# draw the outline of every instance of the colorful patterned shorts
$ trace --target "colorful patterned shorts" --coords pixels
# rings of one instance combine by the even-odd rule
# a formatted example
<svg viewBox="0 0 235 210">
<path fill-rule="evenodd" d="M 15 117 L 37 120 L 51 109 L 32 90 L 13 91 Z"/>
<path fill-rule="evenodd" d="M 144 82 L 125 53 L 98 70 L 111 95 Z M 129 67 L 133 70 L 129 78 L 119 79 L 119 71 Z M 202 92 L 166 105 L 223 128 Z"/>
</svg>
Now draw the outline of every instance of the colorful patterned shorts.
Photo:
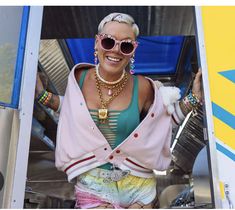
<svg viewBox="0 0 235 210">
<path fill-rule="evenodd" d="M 77 183 L 75 187 L 76 201 L 76 208 L 94 208 L 102 204 L 110 203 L 116 208 L 126 208 L 131 205 L 135 203 L 140 203 L 146 205 L 150 203 L 155 199 L 156 195 L 156 178 L 144 178 L 138 177 L 131 175 L 127 175 L 118 181 L 109 181 L 103 176 L 99 176 L 102 174 L 108 173 L 111 171 L 99 168 L 96 168 L 79 176 L 77 179 Z"/>
</svg>

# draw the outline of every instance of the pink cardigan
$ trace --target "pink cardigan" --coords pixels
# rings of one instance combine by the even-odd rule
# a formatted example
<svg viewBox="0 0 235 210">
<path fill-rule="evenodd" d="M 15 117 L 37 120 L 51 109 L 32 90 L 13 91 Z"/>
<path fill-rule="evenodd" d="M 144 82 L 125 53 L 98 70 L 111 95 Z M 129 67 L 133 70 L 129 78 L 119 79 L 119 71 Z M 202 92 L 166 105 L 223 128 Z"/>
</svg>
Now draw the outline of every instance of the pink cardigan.
<svg viewBox="0 0 235 210">
<path fill-rule="evenodd" d="M 147 115 L 134 131 L 119 145 L 113 150 L 94 122 L 90 114 L 83 96 L 74 75 L 75 68 L 92 66 L 89 64 L 82 63 L 75 66 L 72 70 L 68 78 L 68 83 L 61 110 L 58 125 L 56 151 L 55 155 L 56 159 L 56 167 L 61 170 L 67 173 L 68 177 L 68 181 L 85 172 L 108 162 L 116 165 L 121 169 L 126 170 L 130 170 L 131 174 L 136 176 L 148 178 L 153 176 L 153 169 L 159 170 L 163 170 L 167 169 L 171 161 L 170 145 L 171 141 L 172 129 L 171 115 L 167 113 L 162 97 L 153 81 L 149 79 L 153 85 L 155 94 L 154 101 Z"/>
</svg>

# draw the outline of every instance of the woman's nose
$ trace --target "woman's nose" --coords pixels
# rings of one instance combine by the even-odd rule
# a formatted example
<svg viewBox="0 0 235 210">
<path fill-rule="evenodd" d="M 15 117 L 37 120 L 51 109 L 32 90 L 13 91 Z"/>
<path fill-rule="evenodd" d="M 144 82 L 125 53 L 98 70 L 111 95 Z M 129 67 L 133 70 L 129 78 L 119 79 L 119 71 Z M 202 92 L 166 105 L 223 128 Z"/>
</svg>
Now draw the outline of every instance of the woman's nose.
<svg viewBox="0 0 235 210">
<path fill-rule="evenodd" d="M 120 50 L 120 43 L 116 43 L 113 49 L 111 50 L 114 52 L 119 52 Z"/>
</svg>

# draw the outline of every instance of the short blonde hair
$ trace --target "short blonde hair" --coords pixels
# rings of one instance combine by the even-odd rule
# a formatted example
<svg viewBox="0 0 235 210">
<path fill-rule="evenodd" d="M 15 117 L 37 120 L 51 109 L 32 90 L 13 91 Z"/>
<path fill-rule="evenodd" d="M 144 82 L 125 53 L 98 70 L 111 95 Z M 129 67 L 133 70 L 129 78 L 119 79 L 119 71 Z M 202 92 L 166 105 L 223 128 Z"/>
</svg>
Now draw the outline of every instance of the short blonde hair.
<svg viewBox="0 0 235 210">
<path fill-rule="evenodd" d="M 139 35 L 139 28 L 132 17 L 130 15 L 122 13 L 112 13 L 103 18 L 103 20 L 99 23 L 98 30 L 99 35 L 102 31 L 106 23 L 113 21 L 115 21 L 121 23 L 125 23 L 131 26 L 133 30 L 136 37 Z"/>
</svg>

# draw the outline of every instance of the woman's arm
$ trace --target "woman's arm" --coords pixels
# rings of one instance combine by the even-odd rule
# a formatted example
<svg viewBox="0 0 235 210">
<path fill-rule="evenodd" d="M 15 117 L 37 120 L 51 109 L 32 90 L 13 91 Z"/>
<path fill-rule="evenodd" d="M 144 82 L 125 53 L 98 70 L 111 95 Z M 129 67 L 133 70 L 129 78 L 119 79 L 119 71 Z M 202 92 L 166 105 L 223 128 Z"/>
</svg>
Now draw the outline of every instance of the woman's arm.
<svg viewBox="0 0 235 210">
<path fill-rule="evenodd" d="M 142 76 L 138 76 L 139 80 L 139 99 L 140 117 L 141 121 L 147 114 L 149 109 L 153 102 L 154 98 L 154 91 L 152 85 L 149 80 L 145 78 Z"/>
<path fill-rule="evenodd" d="M 191 111 L 194 109 L 196 109 L 198 107 L 202 100 L 202 96 L 201 83 L 202 72 L 200 68 L 197 73 L 193 82 L 192 92 L 180 101 L 179 104 L 181 110 L 185 116 Z"/>
<path fill-rule="evenodd" d="M 49 108 L 50 108 L 55 111 L 58 112 L 59 110 L 62 98 L 62 97 L 49 92 L 45 90 L 44 86 L 41 80 L 39 75 L 37 74 L 36 86 L 35 93 L 35 97 L 38 102 Z"/>
<path fill-rule="evenodd" d="M 201 76 L 202 74 L 200 68 L 193 82 L 192 92 L 183 99 L 182 100 L 175 103 L 174 104 L 174 110 L 175 110 L 172 114 L 172 118 L 173 124 L 177 126 L 180 125 L 190 111 L 197 108 L 201 102 L 202 98 L 201 83 Z M 140 86 L 139 93 L 140 99 L 142 98 L 144 102 L 142 108 L 141 115 L 141 119 L 143 119 L 146 115 L 147 114 L 150 107 L 153 102 L 154 95 L 152 86 L 148 80 L 142 77 L 140 77 L 140 81 L 141 85 Z"/>
</svg>

